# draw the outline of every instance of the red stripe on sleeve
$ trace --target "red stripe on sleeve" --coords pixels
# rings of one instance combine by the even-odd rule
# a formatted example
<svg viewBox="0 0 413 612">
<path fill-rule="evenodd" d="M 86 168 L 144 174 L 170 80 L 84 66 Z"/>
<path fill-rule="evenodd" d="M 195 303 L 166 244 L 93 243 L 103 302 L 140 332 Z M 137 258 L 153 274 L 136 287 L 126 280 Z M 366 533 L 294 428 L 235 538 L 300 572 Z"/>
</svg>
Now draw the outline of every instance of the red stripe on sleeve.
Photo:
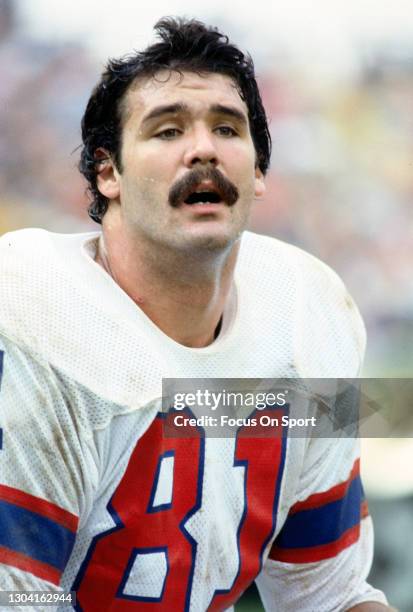
<svg viewBox="0 0 413 612">
<path fill-rule="evenodd" d="M 369 511 L 368 504 L 367 500 L 363 500 L 361 504 L 360 514 L 362 519 L 367 518 L 365 517 L 369 516 Z"/>
<path fill-rule="evenodd" d="M 289 515 L 305 510 L 318 508 L 328 503 L 339 500 L 344 497 L 352 481 L 359 475 L 360 469 L 360 462 L 358 458 L 354 464 L 348 479 L 344 482 L 339 484 L 324 492 L 314 494 L 308 497 L 306 500 L 298 502 L 292 506 L 289 512 Z"/>
<path fill-rule="evenodd" d="M 79 520 L 77 516 L 46 500 L 29 494 L 15 488 L 4 485 L 0 485 L 0 499 L 39 514 L 58 523 L 72 532 L 76 533 Z"/>
<path fill-rule="evenodd" d="M 0 546 L 0 562 L 10 566 L 12 566 L 24 571 L 29 572 L 39 578 L 50 582 L 56 585 L 59 585 L 61 576 L 61 572 L 49 565 L 40 561 L 35 560 L 25 554 L 13 551 L 7 548 Z"/>
<path fill-rule="evenodd" d="M 360 531 L 360 526 L 359 524 L 347 530 L 337 541 L 315 547 L 290 549 L 279 548 L 275 546 L 272 547 L 270 558 L 274 560 L 289 563 L 305 563 L 316 562 L 330 558 L 335 556 L 354 543 L 359 539 Z"/>
</svg>

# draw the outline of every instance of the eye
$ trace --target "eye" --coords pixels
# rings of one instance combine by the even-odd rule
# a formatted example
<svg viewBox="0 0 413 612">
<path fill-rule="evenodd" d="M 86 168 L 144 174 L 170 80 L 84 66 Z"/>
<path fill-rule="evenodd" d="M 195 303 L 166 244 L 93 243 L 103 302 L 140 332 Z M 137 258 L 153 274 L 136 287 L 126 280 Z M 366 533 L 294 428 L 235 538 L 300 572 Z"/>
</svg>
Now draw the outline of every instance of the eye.
<svg viewBox="0 0 413 612">
<path fill-rule="evenodd" d="M 155 137 L 164 140 L 172 140 L 179 136 L 181 132 L 178 128 L 166 128 L 155 134 Z"/>
<path fill-rule="evenodd" d="M 238 134 L 236 130 L 232 127 L 227 125 L 221 125 L 223 126 L 219 126 L 214 130 L 217 132 L 222 136 L 227 137 L 237 136 Z"/>
</svg>

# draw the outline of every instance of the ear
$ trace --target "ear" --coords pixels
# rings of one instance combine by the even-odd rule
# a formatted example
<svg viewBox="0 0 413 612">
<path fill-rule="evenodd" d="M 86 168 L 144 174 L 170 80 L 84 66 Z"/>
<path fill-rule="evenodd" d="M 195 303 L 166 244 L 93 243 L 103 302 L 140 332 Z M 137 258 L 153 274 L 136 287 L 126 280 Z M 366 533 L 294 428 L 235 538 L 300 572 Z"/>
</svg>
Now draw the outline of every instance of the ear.
<svg viewBox="0 0 413 612">
<path fill-rule="evenodd" d="M 95 151 L 96 167 L 98 173 L 96 180 L 98 189 L 102 195 L 111 200 L 117 199 L 120 194 L 120 176 L 118 171 L 110 154 L 106 149 L 99 148 Z"/>
<path fill-rule="evenodd" d="M 255 196 L 257 199 L 263 197 L 266 191 L 266 189 L 263 172 L 258 168 L 260 167 L 257 166 L 255 170 L 255 187 L 254 192 Z"/>
</svg>

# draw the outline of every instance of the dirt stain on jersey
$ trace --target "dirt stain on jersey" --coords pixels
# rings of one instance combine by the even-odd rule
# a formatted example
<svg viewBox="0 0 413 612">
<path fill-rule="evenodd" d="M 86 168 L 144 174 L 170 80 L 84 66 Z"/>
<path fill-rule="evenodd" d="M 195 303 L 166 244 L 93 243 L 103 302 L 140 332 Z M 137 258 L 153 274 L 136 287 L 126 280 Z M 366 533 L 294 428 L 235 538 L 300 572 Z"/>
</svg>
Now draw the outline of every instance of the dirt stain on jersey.
<svg viewBox="0 0 413 612">
<path fill-rule="evenodd" d="M 353 310 L 355 306 L 354 303 L 354 302 L 349 294 L 347 293 L 345 296 L 345 303 L 347 307 L 349 310 Z"/>
</svg>

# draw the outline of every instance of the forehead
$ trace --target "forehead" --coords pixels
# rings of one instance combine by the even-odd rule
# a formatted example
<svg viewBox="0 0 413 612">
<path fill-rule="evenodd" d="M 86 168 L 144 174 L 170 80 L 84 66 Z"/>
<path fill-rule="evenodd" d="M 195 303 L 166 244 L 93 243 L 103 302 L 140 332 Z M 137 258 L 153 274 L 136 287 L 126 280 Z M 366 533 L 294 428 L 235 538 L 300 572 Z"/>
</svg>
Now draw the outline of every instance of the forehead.
<svg viewBox="0 0 413 612">
<path fill-rule="evenodd" d="M 158 71 L 154 76 L 136 79 L 127 91 L 123 105 L 123 119 L 125 123 L 131 115 L 142 116 L 156 106 L 177 102 L 183 102 L 195 110 L 219 104 L 223 105 L 228 104 L 239 109 L 248 115 L 247 106 L 240 96 L 234 80 L 230 76 L 214 73 L 204 73 L 200 74 L 186 71 L 179 72 L 171 70 Z"/>
</svg>

